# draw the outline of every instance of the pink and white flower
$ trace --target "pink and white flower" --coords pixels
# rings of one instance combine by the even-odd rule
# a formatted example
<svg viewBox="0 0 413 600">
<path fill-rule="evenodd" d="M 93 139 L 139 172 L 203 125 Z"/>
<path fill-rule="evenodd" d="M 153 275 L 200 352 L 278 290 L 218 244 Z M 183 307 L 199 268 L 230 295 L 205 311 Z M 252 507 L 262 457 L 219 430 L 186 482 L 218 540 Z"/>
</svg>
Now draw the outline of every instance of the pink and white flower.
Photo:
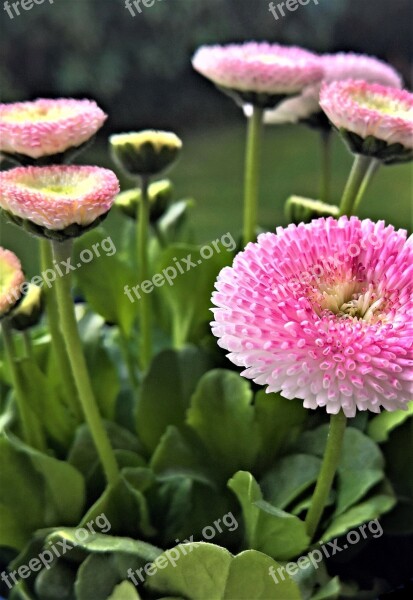
<svg viewBox="0 0 413 600">
<path fill-rule="evenodd" d="M 72 147 L 77 147 L 87 141 L 101 128 L 107 117 L 94 101 L 86 100 L 62 99 L 39 99 L 32 102 L 25 102 L 9 104 L 0 104 L 0 151 L 12 154 L 21 154 L 36 159 L 45 156 L 61 153 Z"/>
<path fill-rule="evenodd" d="M 89 166 L 52 166 L 50 167 L 21 167 L 0 173 L 0 208 L 16 218 L 26 220 L 39 226 L 54 231 L 59 231 L 76 224 L 85 227 L 92 224 L 97 219 L 109 211 L 119 190 L 119 183 L 115 174 L 111 170 Z"/>
<path fill-rule="evenodd" d="M 258 243 L 250 244 L 235 259 L 233 266 L 222 270 L 217 281 L 213 301 L 216 306 L 212 331 L 219 339 L 219 345 L 229 351 L 228 358 L 237 365 L 245 367 L 242 375 L 268 387 L 267 392 L 279 392 L 288 399 L 303 399 L 305 408 L 325 407 L 328 413 L 335 414 L 342 409 L 348 417 L 354 417 L 357 410 L 379 412 L 381 407 L 390 411 L 406 408 L 413 391 L 413 310 L 412 282 L 413 268 L 413 239 L 406 239 L 406 232 L 378 222 L 342 217 L 316 220 L 309 224 L 277 229 L 277 234 L 267 233 L 259 236 Z"/>
<path fill-rule="evenodd" d="M 7 315 L 10 311 L 19 301 L 22 295 L 21 287 L 25 281 L 25 277 L 19 260 L 15 254 L 10 251 L 0 247 L 0 319 Z"/>
<path fill-rule="evenodd" d="M 192 62 L 195 69 L 218 86 L 229 92 L 237 92 L 245 95 L 252 94 L 261 94 L 273 96 L 286 96 L 300 93 L 305 87 L 322 79 L 323 71 L 318 59 L 314 54 L 297 47 L 288 47 L 275 44 L 250 42 L 242 44 L 235 44 L 224 46 L 203 46 L 196 53 Z"/>
<path fill-rule="evenodd" d="M 362 80 L 368 83 L 375 83 L 400 89 L 403 85 L 401 76 L 392 66 L 376 58 L 366 55 L 352 53 L 322 54 L 319 59 L 324 71 L 323 82 L 328 83 L 335 81 L 351 80 Z M 321 85 L 318 84 L 305 89 L 301 95 L 295 98 L 286 100 L 275 109 L 266 111 L 264 120 L 268 124 L 294 123 L 307 119 L 320 112 L 319 98 Z"/>
<path fill-rule="evenodd" d="M 364 140 L 370 136 L 389 145 L 399 144 L 408 150 L 413 150 L 413 94 L 407 91 L 388 87 L 377 84 L 369 84 L 363 81 L 350 81 L 335 82 L 323 85 L 320 96 L 320 105 L 334 126 L 341 130 L 355 134 Z"/>
</svg>

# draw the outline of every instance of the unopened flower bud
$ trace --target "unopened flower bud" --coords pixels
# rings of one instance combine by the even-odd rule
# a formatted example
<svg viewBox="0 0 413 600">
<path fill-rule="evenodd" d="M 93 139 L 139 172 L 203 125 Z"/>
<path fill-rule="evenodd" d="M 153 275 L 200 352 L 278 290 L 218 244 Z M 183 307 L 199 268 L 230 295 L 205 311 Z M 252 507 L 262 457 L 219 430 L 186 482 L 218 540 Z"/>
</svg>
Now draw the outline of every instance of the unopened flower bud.
<svg viewBox="0 0 413 600">
<path fill-rule="evenodd" d="M 38 324 L 43 312 L 43 297 L 41 288 L 32 284 L 28 284 L 28 290 L 22 301 L 14 311 L 10 320 L 10 324 L 12 328 L 21 331 L 23 331 Z"/>
<path fill-rule="evenodd" d="M 150 185 L 148 190 L 150 211 L 150 223 L 156 222 L 166 212 L 173 195 L 173 184 L 168 180 L 161 180 Z M 138 210 L 138 206 L 142 198 L 142 193 L 140 189 L 133 189 L 122 192 L 118 195 L 115 201 L 115 206 L 125 215 L 133 219 L 137 219 Z"/>
<path fill-rule="evenodd" d="M 308 223 L 315 219 L 323 217 L 338 217 L 339 213 L 339 208 L 336 206 L 327 204 L 320 201 L 298 196 L 291 196 L 287 201 L 285 207 L 285 214 L 289 223 L 299 224 L 303 222 Z"/>
</svg>

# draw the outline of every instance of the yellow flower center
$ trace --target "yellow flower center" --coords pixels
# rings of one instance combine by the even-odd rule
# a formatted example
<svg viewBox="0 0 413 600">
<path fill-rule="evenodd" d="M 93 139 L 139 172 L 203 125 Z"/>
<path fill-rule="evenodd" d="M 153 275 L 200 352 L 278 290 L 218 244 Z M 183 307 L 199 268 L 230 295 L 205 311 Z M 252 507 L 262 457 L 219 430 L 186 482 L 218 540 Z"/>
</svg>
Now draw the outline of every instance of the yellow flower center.
<svg viewBox="0 0 413 600">
<path fill-rule="evenodd" d="M 7 294 L 9 291 L 15 275 L 15 270 L 8 262 L 4 260 L 0 260 L 0 295 Z"/>
<path fill-rule="evenodd" d="M 375 322 L 384 318 L 381 314 L 385 303 L 385 299 L 377 294 L 371 284 L 366 292 L 361 283 L 353 281 L 331 285 L 320 285 L 318 291 L 313 299 L 316 312 L 321 315 L 322 311 L 327 310 L 341 317 L 370 322 Z"/>
<path fill-rule="evenodd" d="M 63 117 L 65 118 L 70 116 L 75 113 L 67 107 L 51 107 L 31 106 L 33 107 L 21 108 L 16 108 L 15 110 L 6 112 L 2 118 L 5 122 L 12 123 L 22 123 L 29 122 L 36 123 L 50 121 L 56 121 Z"/>
<path fill-rule="evenodd" d="M 377 111 L 385 115 L 389 115 L 411 121 L 413 120 L 413 112 L 408 104 L 398 100 L 392 100 L 385 96 L 379 94 L 367 95 L 364 93 L 352 93 L 352 99 L 358 103 L 361 107 Z"/>
</svg>

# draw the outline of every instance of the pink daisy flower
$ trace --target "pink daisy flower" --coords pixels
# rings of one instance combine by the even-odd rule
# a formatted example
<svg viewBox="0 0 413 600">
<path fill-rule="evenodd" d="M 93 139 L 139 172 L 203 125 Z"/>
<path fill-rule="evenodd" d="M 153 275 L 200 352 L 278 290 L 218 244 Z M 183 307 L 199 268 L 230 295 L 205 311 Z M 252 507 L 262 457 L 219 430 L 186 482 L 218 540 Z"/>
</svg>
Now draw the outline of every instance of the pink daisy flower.
<svg viewBox="0 0 413 600">
<path fill-rule="evenodd" d="M 25 281 L 25 277 L 19 260 L 16 255 L 0 246 L 0 319 L 7 315 L 14 306 L 18 303 L 22 296 L 21 287 Z"/>
<path fill-rule="evenodd" d="M 119 190 L 119 181 L 111 170 L 90 166 L 52 166 L 50 167 L 21 167 L 0 173 L 0 206 L 15 223 L 34 225 L 30 231 L 49 237 L 46 231 L 66 233 L 70 237 L 75 237 L 83 230 L 100 222 L 110 209 Z"/>
<path fill-rule="evenodd" d="M 377 58 L 366 55 L 350 53 L 325 54 L 319 57 L 324 73 L 323 81 L 327 83 L 351 79 L 356 80 L 362 80 L 369 83 L 376 83 L 395 88 L 402 88 L 403 83 L 400 74 L 391 66 Z M 269 124 L 279 124 L 289 122 L 294 123 L 307 119 L 316 114 L 322 112 L 319 104 L 320 84 L 307 87 L 300 96 L 285 101 L 275 110 L 267 111 L 265 115 L 265 122 Z"/>
<path fill-rule="evenodd" d="M 412 239 L 406 240 L 406 231 L 397 231 L 381 222 L 343 217 L 316 220 L 309 224 L 277 229 L 277 234 L 263 234 L 236 257 L 233 266 L 223 269 L 219 276 L 213 297 L 215 321 L 211 330 L 219 339 L 219 345 L 229 351 L 228 358 L 237 365 L 246 368 L 242 375 L 268 387 L 267 392 L 279 392 L 288 399 L 302 399 L 306 408 L 326 407 L 327 413 L 336 414 L 342 409 L 347 417 L 354 417 L 357 410 L 379 412 L 381 407 L 390 411 L 406 408 L 413 391 L 413 300 L 412 296 L 413 254 Z"/>
<path fill-rule="evenodd" d="M 12 154 L 21 154 L 36 159 L 45 156 L 61 153 L 72 147 L 77 147 L 87 141 L 100 129 L 107 117 L 94 101 L 86 100 L 62 99 L 39 99 L 35 101 L 10 104 L 0 104 L 0 151 Z"/>
<path fill-rule="evenodd" d="M 224 46 L 204 46 L 197 51 L 192 62 L 194 69 L 209 79 L 225 92 L 234 96 L 243 103 L 252 104 L 264 107 L 274 107 L 282 98 L 301 92 L 303 88 L 322 79 L 323 71 L 318 59 L 314 54 L 297 47 L 287 47 L 275 44 L 251 42 Z"/>
<path fill-rule="evenodd" d="M 323 85 L 320 96 L 320 105 L 332 123 L 342 133 L 349 144 L 353 152 L 375 157 L 388 163 L 399 162 L 409 160 L 413 157 L 413 94 L 407 91 L 383 86 L 379 84 L 369 84 L 362 81 L 350 81 L 335 82 Z"/>
</svg>

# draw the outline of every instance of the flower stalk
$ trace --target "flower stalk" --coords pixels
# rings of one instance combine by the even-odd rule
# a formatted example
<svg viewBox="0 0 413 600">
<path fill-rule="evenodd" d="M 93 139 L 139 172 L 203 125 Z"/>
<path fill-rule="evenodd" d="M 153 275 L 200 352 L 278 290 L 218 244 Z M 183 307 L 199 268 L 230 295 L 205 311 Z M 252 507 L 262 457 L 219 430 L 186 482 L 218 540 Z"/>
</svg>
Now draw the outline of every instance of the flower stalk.
<svg viewBox="0 0 413 600">
<path fill-rule="evenodd" d="M 70 274 L 56 280 L 56 297 L 60 317 L 61 329 L 66 346 L 69 360 L 79 397 L 83 412 L 98 453 L 108 484 L 115 484 L 119 477 L 119 471 L 115 456 L 102 420 L 96 401 L 89 376 L 78 330 L 74 307 L 71 295 L 71 281 Z M 54 259 L 58 262 L 66 261 L 70 258 L 72 250 L 72 241 L 62 242 L 51 241 Z"/>
<path fill-rule="evenodd" d="M 324 457 L 313 496 L 310 508 L 307 514 L 305 522 L 308 536 L 312 540 L 316 532 L 326 504 L 340 460 L 347 419 L 341 410 L 338 414 L 331 416 L 330 425 Z"/>
<path fill-rule="evenodd" d="M 254 105 L 252 115 L 248 121 L 247 145 L 246 152 L 245 177 L 244 221 L 243 232 L 243 240 L 245 245 L 254 240 L 256 235 L 257 220 L 259 191 L 259 184 L 261 149 L 263 126 L 263 109 Z"/>
<path fill-rule="evenodd" d="M 142 188 L 142 197 L 138 207 L 137 229 L 138 259 L 140 278 L 142 282 L 149 279 L 149 267 L 148 244 L 150 220 L 149 191 L 149 177 L 141 176 Z M 152 355 L 152 337 L 151 335 L 152 321 L 150 300 L 148 295 L 143 294 L 140 300 L 140 314 L 141 354 L 141 365 L 144 372 L 149 366 Z"/>
<path fill-rule="evenodd" d="M 368 186 L 368 183 L 370 179 L 368 175 L 370 168 L 374 159 L 370 157 L 358 154 L 355 157 L 353 165 L 342 198 L 340 205 L 340 216 L 350 216 L 354 213 L 355 205 L 360 203 L 363 196 Z"/>
</svg>

